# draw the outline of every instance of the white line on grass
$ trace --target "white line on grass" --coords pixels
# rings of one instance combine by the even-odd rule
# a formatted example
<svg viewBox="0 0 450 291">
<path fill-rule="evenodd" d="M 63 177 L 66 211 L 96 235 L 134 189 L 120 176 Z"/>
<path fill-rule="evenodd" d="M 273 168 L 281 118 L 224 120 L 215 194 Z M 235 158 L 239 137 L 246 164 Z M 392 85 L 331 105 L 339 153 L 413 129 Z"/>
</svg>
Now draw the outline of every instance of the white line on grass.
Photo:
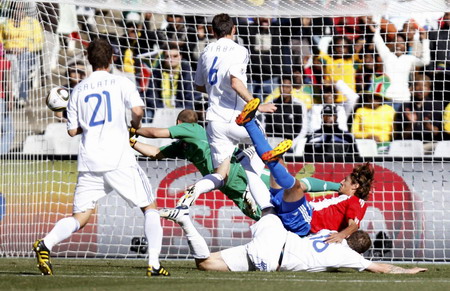
<svg viewBox="0 0 450 291">
<path fill-rule="evenodd" d="M 291 278 L 287 277 L 279 278 L 260 278 L 250 277 L 246 278 L 226 277 L 209 277 L 202 277 L 201 280 L 234 281 L 252 281 L 256 280 L 261 281 L 280 281 L 284 282 L 288 281 L 293 282 L 322 282 L 326 283 L 335 282 L 362 283 L 414 283 L 425 282 L 424 278 L 420 278 L 400 279 L 392 280 L 392 277 L 388 277 L 384 280 L 380 278 L 371 280 L 364 279 L 358 280 L 349 280 L 345 278 L 339 279 L 334 278 L 324 279 Z M 104 273 L 101 275 L 97 273 L 94 278 L 102 277 L 100 278 L 122 278 L 127 279 L 134 278 L 140 278 L 145 279 L 145 276 L 115 275 L 111 272 Z M 55 277 L 80 278 L 92 278 L 91 275 L 63 274 L 55 275 Z M 159 277 L 165 280 L 192 280 L 194 277 L 173 276 L 168 277 Z M 450 283 L 450 279 L 443 279 L 429 278 L 435 283 Z M 27 274 L 16 274 L 23 277 L 34 277 L 37 275 Z M 15 274 L 7 273 L 9 274 L 0 274 L 0 276 L 10 276 Z"/>
</svg>

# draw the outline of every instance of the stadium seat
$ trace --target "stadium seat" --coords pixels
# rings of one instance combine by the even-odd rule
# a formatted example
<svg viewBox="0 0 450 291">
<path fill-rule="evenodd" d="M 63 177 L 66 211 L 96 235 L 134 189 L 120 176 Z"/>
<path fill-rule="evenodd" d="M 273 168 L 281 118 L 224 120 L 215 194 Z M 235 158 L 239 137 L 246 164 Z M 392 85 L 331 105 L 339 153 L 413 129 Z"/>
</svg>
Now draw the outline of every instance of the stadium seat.
<svg viewBox="0 0 450 291">
<path fill-rule="evenodd" d="M 373 157 L 378 156 L 378 152 L 377 145 L 376 141 L 372 139 L 355 139 L 359 154 L 362 157 Z"/>
<path fill-rule="evenodd" d="M 399 157 L 422 157 L 424 154 L 423 142 L 418 140 L 399 140 L 391 142 L 389 149 L 389 154 L 390 156 Z"/>
<path fill-rule="evenodd" d="M 434 157 L 450 157 L 450 141 L 441 141 L 437 143 L 435 148 L 434 151 Z"/>
<path fill-rule="evenodd" d="M 52 154 L 54 153 L 54 149 L 52 144 L 48 142 L 44 135 L 31 135 L 26 138 L 23 148 L 23 153 L 26 154 Z"/>
<path fill-rule="evenodd" d="M 67 154 L 74 155 L 78 154 L 79 143 L 81 138 L 80 134 L 74 137 L 70 137 L 67 131 L 67 127 L 66 123 L 52 123 L 47 125 L 44 135 L 49 144 L 51 144 L 54 150 L 54 154 L 60 154 L 62 155 Z"/>
<path fill-rule="evenodd" d="M 165 128 L 176 125 L 176 119 L 178 115 L 183 109 L 175 108 L 159 108 L 157 109 L 156 109 L 152 124 L 151 125 L 152 127 Z"/>
</svg>

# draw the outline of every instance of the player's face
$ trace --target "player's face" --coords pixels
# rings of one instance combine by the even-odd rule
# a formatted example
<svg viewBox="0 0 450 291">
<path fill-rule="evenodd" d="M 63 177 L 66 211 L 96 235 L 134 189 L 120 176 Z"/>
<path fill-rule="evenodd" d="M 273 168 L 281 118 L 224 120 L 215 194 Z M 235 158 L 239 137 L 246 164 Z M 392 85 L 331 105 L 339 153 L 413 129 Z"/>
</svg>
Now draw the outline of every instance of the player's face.
<svg viewBox="0 0 450 291">
<path fill-rule="evenodd" d="M 341 181 L 341 185 L 339 189 L 339 193 L 344 194 L 350 196 L 354 195 L 354 193 L 356 189 L 358 186 L 357 184 L 353 184 L 351 179 L 350 175 L 348 175 Z"/>
</svg>

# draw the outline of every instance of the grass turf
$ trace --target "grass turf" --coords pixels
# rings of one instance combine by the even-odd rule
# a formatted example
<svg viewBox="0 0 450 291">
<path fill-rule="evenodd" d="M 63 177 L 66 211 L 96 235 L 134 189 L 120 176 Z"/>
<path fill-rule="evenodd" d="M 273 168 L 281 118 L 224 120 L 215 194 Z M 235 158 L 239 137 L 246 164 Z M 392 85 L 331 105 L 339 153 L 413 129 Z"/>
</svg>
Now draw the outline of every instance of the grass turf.
<svg viewBox="0 0 450 291">
<path fill-rule="evenodd" d="M 137 260 L 63 259 L 52 259 L 55 276 L 41 276 L 37 268 L 35 259 L 25 259 L 1 258 L 0 263 L 0 290 L 113 290 L 139 290 L 143 288 L 157 290 L 278 290 L 298 289 L 305 290 L 381 290 L 385 291 L 390 290 L 450 290 L 450 265 L 435 264 L 429 265 L 421 265 L 429 268 L 428 272 L 412 275 L 396 275 L 376 274 L 347 270 L 331 273 L 276 272 L 272 273 L 252 272 L 233 273 L 227 272 L 204 272 L 196 270 L 194 261 L 162 261 L 163 265 L 171 272 L 171 277 L 145 278 L 145 260 Z M 401 265 L 406 267 L 411 265 Z"/>
</svg>

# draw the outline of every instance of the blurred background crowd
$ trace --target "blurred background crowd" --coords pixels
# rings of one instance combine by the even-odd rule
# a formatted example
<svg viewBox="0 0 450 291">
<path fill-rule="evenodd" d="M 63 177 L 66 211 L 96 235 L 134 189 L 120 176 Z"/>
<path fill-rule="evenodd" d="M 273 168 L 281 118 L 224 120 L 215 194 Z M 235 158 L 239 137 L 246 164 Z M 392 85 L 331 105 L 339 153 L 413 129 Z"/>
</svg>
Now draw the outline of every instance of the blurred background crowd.
<svg viewBox="0 0 450 291">
<path fill-rule="evenodd" d="M 237 32 L 235 41 L 249 49 L 250 63 L 247 71 L 249 79 L 248 86 L 253 95 L 265 102 L 274 102 L 278 108 L 276 113 L 260 116 L 269 137 L 286 138 L 303 141 L 305 155 L 314 155 L 316 160 L 357 154 L 357 140 L 371 140 L 376 144 L 378 153 L 384 153 L 395 140 L 420 141 L 425 154 L 432 154 L 437 143 L 450 138 L 450 11 L 424 21 L 412 18 L 352 17 L 235 18 Z M 14 2 L 3 7 L 0 43 L 0 74 L 1 154 L 16 149 L 12 146 L 15 130 L 10 113 L 37 105 L 30 98 L 43 98 L 42 94 L 33 94 L 33 90 L 45 84 L 66 86 L 70 91 L 91 72 L 85 58 L 85 48 L 91 39 L 98 37 L 107 38 L 114 47 L 113 73 L 123 75 L 135 82 L 146 105 L 145 123 L 153 123 L 155 113 L 160 109 L 195 109 L 202 118 L 207 106 L 207 96 L 196 91 L 193 82 L 197 61 L 204 47 L 214 40 L 210 24 L 212 17 L 203 16 L 163 15 L 130 11 L 103 10 L 64 4 L 45 3 L 35 6 L 22 2 Z"/>
</svg>

